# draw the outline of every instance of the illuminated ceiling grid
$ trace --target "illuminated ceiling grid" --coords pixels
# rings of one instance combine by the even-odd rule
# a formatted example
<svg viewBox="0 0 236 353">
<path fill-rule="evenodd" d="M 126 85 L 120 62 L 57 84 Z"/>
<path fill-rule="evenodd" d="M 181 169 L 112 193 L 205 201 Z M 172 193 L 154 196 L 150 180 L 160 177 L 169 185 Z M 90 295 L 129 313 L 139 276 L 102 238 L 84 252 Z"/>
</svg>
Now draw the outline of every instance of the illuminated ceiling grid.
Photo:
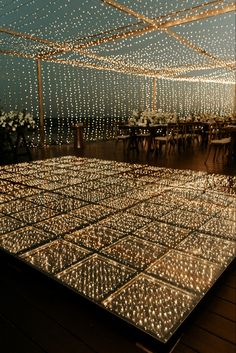
<svg viewBox="0 0 236 353">
<path fill-rule="evenodd" d="M 235 2 L 218 0 L 210 1 L 182 1 L 178 0 L 171 2 L 152 0 L 141 1 L 137 0 L 87 0 L 80 2 L 73 0 L 54 0 L 48 1 L 24 0 L 0 1 L 0 16 L 2 24 L 0 30 L 0 53 L 34 59 L 38 59 L 102 70 L 114 71 L 160 78 L 207 80 L 230 83 L 235 83 Z"/>
</svg>

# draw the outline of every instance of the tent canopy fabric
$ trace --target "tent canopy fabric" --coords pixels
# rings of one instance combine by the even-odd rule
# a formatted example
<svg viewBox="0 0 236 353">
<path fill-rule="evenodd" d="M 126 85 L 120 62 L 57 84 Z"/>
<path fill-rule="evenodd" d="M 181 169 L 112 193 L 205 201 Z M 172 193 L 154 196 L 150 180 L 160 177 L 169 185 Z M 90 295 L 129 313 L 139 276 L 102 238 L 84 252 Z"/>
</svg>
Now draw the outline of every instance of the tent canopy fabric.
<svg viewBox="0 0 236 353">
<path fill-rule="evenodd" d="M 183 118 L 194 115 L 215 114 L 221 116 L 235 116 L 236 103 L 235 90 L 235 14 L 236 5 L 233 0 L 178 0 L 172 1 L 151 0 L 0 0 L 0 88 L 0 110 L 9 111 L 28 111 L 33 114 L 38 128 L 34 140 L 34 144 L 55 143 L 60 144 L 72 141 L 73 137 L 72 125 L 84 121 L 88 127 L 88 141 L 113 137 L 115 121 L 125 120 L 132 115 L 134 111 L 154 111 L 161 110 L 165 113 L 174 113 Z"/>
<path fill-rule="evenodd" d="M 176 0 L 171 2 L 152 0 L 118 0 L 86 0 L 82 1 L 74 0 L 2 0 L 0 4 L 0 53 L 2 54 L 49 61 L 100 70 L 120 72 L 137 75 L 160 78 L 172 78 L 176 80 L 207 80 L 219 82 L 235 83 L 235 5 L 233 1 L 186 1 Z"/>
</svg>

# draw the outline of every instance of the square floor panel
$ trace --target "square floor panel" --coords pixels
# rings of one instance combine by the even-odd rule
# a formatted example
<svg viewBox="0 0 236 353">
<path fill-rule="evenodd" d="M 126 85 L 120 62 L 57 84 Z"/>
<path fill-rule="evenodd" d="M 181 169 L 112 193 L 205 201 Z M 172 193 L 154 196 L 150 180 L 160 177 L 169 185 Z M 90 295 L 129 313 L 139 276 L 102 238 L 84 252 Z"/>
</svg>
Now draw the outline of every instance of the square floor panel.
<svg viewBox="0 0 236 353">
<path fill-rule="evenodd" d="M 1 193 L 0 194 L 0 204 L 4 204 L 3 203 L 11 201 L 15 199 L 15 197 L 9 194 Z"/>
<path fill-rule="evenodd" d="M 25 186 L 32 187 L 40 189 L 43 186 L 41 185 L 45 185 L 45 179 L 44 180 L 40 179 L 38 173 L 35 172 L 35 175 L 31 175 L 30 177 L 26 177 L 26 176 L 22 178 L 21 183 L 21 184 Z M 49 182 L 47 181 L 46 181 L 47 184 Z M 61 184 L 60 185 L 61 187 Z"/>
<path fill-rule="evenodd" d="M 171 336 L 193 308 L 196 299 L 194 295 L 187 293 L 165 284 L 151 277 L 141 274 L 118 291 L 103 301 L 103 305 L 112 312 L 128 321 L 157 338 L 163 342 L 166 342 Z"/>
<path fill-rule="evenodd" d="M 68 214 L 64 214 L 57 216 L 35 224 L 36 227 L 52 233 L 55 235 L 60 236 L 64 234 L 69 233 L 85 226 L 89 223 L 87 221 L 72 216 Z"/>
<path fill-rule="evenodd" d="M 111 196 L 115 197 L 121 195 L 125 192 L 129 192 L 131 189 L 129 185 L 127 185 L 120 183 L 122 184 L 114 184 L 106 185 L 104 189 L 105 190 L 107 191 L 105 192 Z"/>
<path fill-rule="evenodd" d="M 210 220 L 210 221 L 203 225 L 199 228 L 199 231 L 213 235 L 230 240 L 232 240 L 236 241 L 236 222 L 233 221 L 229 219 L 224 219 L 216 217 Z"/>
<path fill-rule="evenodd" d="M 147 273 L 165 281 L 180 288 L 196 293 L 200 294 L 201 296 L 205 294 L 207 290 L 215 281 L 221 273 L 221 269 L 220 266 L 202 259 L 176 251 L 177 250 L 171 250 L 153 264 L 146 270 Z"/>
<path fill-rule="evenodd" d="M 43 192 L 44 193 L 40 193 L 37 195 L 27 199 L 28 200 L 34 204 L 41 206 L 47 207 L 56 211 L 64 213 L 64 212 L 68 212 L 72 210 L 80 207 L 86 204 L 85 202 L 75 199 L 59 194 L 55 193 Z"/>
<path fill-rule="evenodd" d="M 188 229 L 165 223 L 161 222 L 154 221 L 143 227 L 135 231 L 134 235 L 141 238 L 166 246 L 170 248 L 175 248 L 177 244 L 181 242 L 190 232 Z"/>
<path fill-rule="evenodd" d="M 82 248 L 76 245 L 63 240 L 57 240 L 55 241 L 40 247 L 36 249 L 21 255 L 21 258 L 35 266 L 43 270 L 52 274 L 58 273 L 68 267 L 82 259 L 89 254 L 89 251 Z"/>
<path fill-rule="evenodd" d="M 36 223 L 55 216 L 59 213 L 55 211 L 44 207 L 38 206 L 32 206 L 32 207 L 24 211 L 14 213 L 12 216 L 18 220 L 22 220 L 24 223 L 28 225 Z"/>
<path fill-rule="evenodd" d="M 71 197 L 77 199 L 81 199 L 84 193 L 88 191 L 88 190 L 85 183 L 81 183 L 79 187 L 77 186 L 69 186 L 61 188 L 56 191 L 57 194 L 66 197 Z"/>
<path fill-rule="evenodd" d="M 63 212 L 69 212 L 75 209 L 77 209 L 87 204 L 85 203 L 87 202 L 76 199 L 75 199 L 68 197 L 63 197 L 57 202 L 55 202 L 50 205 L 50 208 L 59 212 L 65 213 Z"/>
<path fill-rule="evenodd" d="M 1 180 L 1 192 L 8 193 L 14 195 L 16 198 L 19 191 L 20 192 L 26 190 L 27 188 L 21 185 L 9 180 L 8 181 L 4 180 Z"/>
<path fill-rule="evenodd" d="M 80 218 L 83 219 L 90 221 L 88 222 L 93 222 L 98 221 L 103 218 L 112 213 L 114 213 L 114 209 L 109 208 L 101 205 L 93 204 L 91 204 L 80 208 L 76 210 L 73 210 L 70 214 Z"/>
<path fill-rule="evenodd" d="M 222 265 L 227 265 L 232 261 L 236 254 L 236 242 L 229 241 L 224 239 L 209 235 L 197 232 L 191 234 L 177 246 L 177 249 L 196 256 L 203 258 L 212 262 L 221 264 Z"/>
<path fill-rule="evenodd" d="M 20 198 L 24 197 L 38 193 L 38 190 L 34 188 L 28 187 L 21 185 L 13 183 L 9 183 L 9 184 L 6 189 L 6 185 L 2 185 L 2 181 L 1 184 L 1 186 L 3 191 L 7 194 L 13 198 Z"/>
<path fill-rule="evenodd" d="M 51 191 L 54 190 L 59 189 L 64 186 L 62 182 L 52 181 L 54 182 L 45 180 L 41 175 L 42 179 L 40 179 L 40 183 L 38 183 L 37 187 L 40 191 L 40 189 L 45 190 Z"/>
<path fill-rule="evenodd" d="M 201 197 L 201 196 L 205 191 L 205 190 L 201 188 L 195 187 L 181 186 L 183 187 L 173 188 L 173 186 L 170 190 L 173 195 L 177 195 L 178 197 L 182 197 L 189 200 L 193 200 L 197 198 Z"/>
<path fill-rule="evenodd" d="M 120 240 L 114 244 L 102 250 L 103 254 L 107 255 L 115 260 L 138 269 L 141 270 L 145 268 L 152 263 L 164 253 L 166 252 L 166 248 L 163 247 L 133 236 L 129 236 Z"/>
<path fill-rule="evenodd" d="M 105 206 L 119 210 L 125 209 L 138 203 L 139 201 L 130 197 L 129 198 L 126 194 L 124 197 L 122 193 L 122 196 L 116 197 L 117 198 L 111 197 L 106 199 L 99 202 L 99 204 L 105 205 Z"/>
<path fill-rule="evenodd" d="M 13 218 L 3 215 L 1 215 L 0 218 L 0 235 L 5 233 L 13 231 L 24 226 L 26 224 L 22 221 L 19 221 Z"/>
<path fill-rule="evenodd" d="M 80 199 L 88 202 L 92 202 L 94 203 L 99 202 L 99 201 L 111 196 L 111 193 L 107 191 L 104 189 L 97 189 L 93 190 L 90 190 L 82 192 L 78 197 Z"/>
<path fill-rule="evenodd" d="M 151 203 L 150 201 L 145 201 L 147 202 L 142 202 L 128 209 L 128 212 L 145 217 L 149 218 L 153 220 L 157 220 L 172 210 L 172 208 L 167 205 L 163 205 Z"/>
<path fill-rule="evenodd" d="M 119 230 L 123 232 L 128 232 L 126 233 L 132 232 L 150 222 L 151 221 L 146 218 L 142 217 L 125 212 L 120 212 L 112 216 L 107 217 L 106 219 L 101 222 L 102 225 Z"/>
<path fill-rule="evenodd" d="M 236 205 L 232 205 L 232 207 L 230 204 L 230 207 L 226 208 L 220 212 L 217 216 L 218 217 L 222 219 L 228 219 L 232 221 L 236 222 Z"/>
<path fill-rule="evenodd" d="M 161 220 L 164 222 L 183 227 L 193 230 L 197 230 L 203 225 L 210 219 L 210 216 L 196 213 L 197 212 L 192 212 L 184 211 L 180 209 L 179 209 L 172 211 L 162 217 Z"/>
<path fill-rule="evenodd" d="M 211 216 L 215 216 L 224 210 L 225 210 L 225 206 L 218 205 L 199 199 L 195 199 L 197 200 L 192 200 L 181 206 L 180 207 L 184 210 L 192 212 L 196 212 L 200 214 L 203 214 Z"/>
<path fill-rule="evenodd" d="M 131 269 L 114 261 L 105 258 L 99 255 L 94 255 L 57 275 L 57 276 L 61 281 L 70 286 L 79 292 L 93 300 L 99 302 L 104 299 L 112 292 L 126 282 L 136 273 Z"/>
<path fill-rule="evenodd" d="M 146 184 L 148 185 L 138 188 L 134 188 L 132 191 L 132 197 L 134 198 L 142 201 L 151 197 L 159 195 L 162 192 L 166 189 L 166 187 L 158 184 L 150 184 L 152 185 Z"/>
<path fill-rule="evenodd" d="M 0 203 L 0 212 L 6 215 L 9 215 L 13 213 L 24 211 L 28 209 L 33 207 L 33 205 L 32 203 L 27 201 L 24 199 L 18 199 L 11 201 L 2 203 L 1 205 Z"/>
<path fill-rule="evenodd" d="M 176 194 L 171 191 L 168 190 L 167 192 L 164 192 L 158 195 L 159 196 L 152 197 L 149 201 L 156 204 L 161 205 L 167 206 L 172 208 L 173 209 L 179 208 L 184 206 L 185 204 L 189 203 L 189 200 L 186 198 L 180 195 Z"/>
<path fill-rule="evenodd" d="M 229 206 L 232 202 L 232 198 L 226 193 L 219 192 L 215 192 L 212 190 L 208 190 L 207 192 L 203 193 L 200 197 L 201 199 L 214 204 L 216 205 L 225 206 Z"/>
<path fill-rule="evenodd" d="M 21 228 L 13 232 L 8 233 L 0 236 L 0 247 L 13 253 L 19 253 L 33 248 L 52 239 L 52 234 L 42 231 L 33 227 L 30 226 L 28 227 Z"/>
<path fill-rule="evenodd" d="M 80 245 L 87 247 L 94 250 L 98 250 L 113 243 L 119 239 L 125 236 L 125 233 L 106 227 L 105 227 L 98 223 L 96 223 L 96 224 L 88 226 L 82 229 L 72 233 L 64 236 L 65 239 L 74 243 Z"/>
</svg>

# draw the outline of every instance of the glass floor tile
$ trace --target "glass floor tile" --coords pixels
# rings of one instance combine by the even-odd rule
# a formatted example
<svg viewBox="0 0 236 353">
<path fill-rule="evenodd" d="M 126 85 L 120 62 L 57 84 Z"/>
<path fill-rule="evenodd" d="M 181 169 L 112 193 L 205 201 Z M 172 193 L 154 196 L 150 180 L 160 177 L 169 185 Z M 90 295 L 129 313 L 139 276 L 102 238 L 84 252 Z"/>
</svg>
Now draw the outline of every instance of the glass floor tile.
<svg viewBox="0 0 236 353">
<path fill-rule="evenodd" d="M 104 226 L 112 228 L 119 230 L 123 232 L 128 232 L 126 233 L 132 232 L 150 222 L 151 221 L 146 218 L 144 218 L 136 215 L 132 215 L 131 213 L 124 212 L 120 212 L 107 218 L 100 223 L 104 225 Z"/>
<path fill-rule="evenodd" d="M 57 216 L 35 224 L 36 227 L 45 231 L 53 233 L 55 235 L 60 236 L 66 233 L 68 233 L 74 231 L 87 225 L 89 223 L 86 221 L 78 218 L 69 214 L 64 214 Z"/>
<path fill-rule="evenodd" d="M 99 255 L 94 255 L 80 263 L 57 275 L 57 279 L 58 278 L 65 283 L 91 299 L 96 301 L 100 301 L 104 299 L 107 295 L 115 290 L 129 279 L 133 275 L 135 274 L 134 270 Z"/>
<path fill-rule="evenodd" d="M 213 218 L 208 222 L 200 227 L 199 230 L 200 231 L 219 237 L 224 238 L 230 240 L 236 241 L 236 222 L 233 221 L 229 219 L 224 219 L 216 217 L 214 218 Z"/>
<path fill-rule="evenodd" d="M 215 263 L 220 263 L 218 264 L 226 265 L 232 261 L 236 254 L 236 243 L 228 240 L 217 238 L 206 234 L 195 232 L 191 234 L 177 246 L 177 249 L 193 255 L 197 256 Z"/>
<path fill-rule="evenodd" d="M 188 229 L 180 227 L 166 223 L 154 221 L 143 227 L 134 232 L 136 236 L 153 242 L 159 244 L 166 246 L 170 248 L 175 248 L 177 244 L 181 242 L 190 232 Z"/>
<path fill-rule="evenodd" d="M 70 214 L 85 220 L 92 222 L 99 221 L 100 219 L 104 218 L 110 214 L 115 212 L 114 211 L 114 210 L 110 208 L 100 205 L 95 204 L 91 204 L 80 208 L 76 210 L 71 211 L 71 213 Z"/>
<path fill-rule="evenodd" d="M 104 226 L 98 223 L 96 223 L 96 224 L 88 226 L 82 229 L 72 233 L 64 236 L 65 239 L 74 243 L 80 245 L 87 247 L 94 250 L 98 250 L 113 243 L 119 239 L 125 236 L 126 234 L 117 230 L 112 229 Z"/>
<path fill-rule="evenodd" d="M 145 331 L 159 338 L 162 342 L 166 342 L 187 315 L 192 309 L 196 301 L 196 297 L 189 293 L 184 292 L 148 276 L 143 274 L 141 274 L 132 281 L 106 299 L 103 303 L 106 308 Z"/>
<path fill-rule="evenodd" d="M 28 209 L 32 208 L 32 203 L 23 199 L 19 199 L 15 200 L 15 198 L 13 201 L 3 202 L 5 203 L 0 203 L 0 212 L 1 212 L 6 215 L 10 215 L 13 213 L 24 211 Z"/>
<path fill-rule="evenodd" d="M 53 238 L 52 234 L 42 231 L 33 227 L 29 226 L 30 227 L 24 227 L 17 230 L 0 236 L 0 247 L 13 253 L 19 253 L 30 249 L 38 246 L 43 243 L 48 241 L 49 240 L 53 239 Z"/>
<path fill-rule="evenodd" d="M 24 226 L 26 224 L 22 221 L 19 221 L 15 219 L 4 215 L 0 215 L 0 235 L 9 232 L 13 231 Z"/>
<path fill-rule="evenodd" d="M 197 230 L 207 222 L 211 217 L 212 216 L 207 215 L 199 214 L 195 212 L 191 212 L 184 210 L 178 209 L 172 211 L 160 218 L 163 222 L 166 222 L 170 224 L 179 226 L 187 228 L 191 230 Z"/>
<path fill-rule="evenodd" d="M 208 288 L 213 284 L 215 280 L 221 273 L 220 266 L 215 264 L 187 254 L 185 254 L 175 250 L 171 250 L 149 267 L 146 270 L 147 273 L 165 281 L 180 288 L 187 290 L 191 292 L 197 293 L 201 296 L 205 294 Z"/>
<path fill-rule="evenodd" d="M 142 202 L 134 206 L 129 208 L 127 211 L 133 214 L 134 214 L 149 218 L 153 220 L 157 220 L 161 218 L 164 215 L 171 211 L 172 209 L 171 207 L 167 205 L 156 204 L 149 202 L 151 201 L 145 201 L 147 202 Z"/>
<path fill-rule="evenodd" d="M 56 240 L 48 244 L 42 246 L 34 250 L 32 250 L 22 255 L 21 254 L 21 258 L 35 266 L 51 274 L 57 273 L 68 267 L 88 255 L 89 251 L 82 248 L 76 245 L 60 239 L 61 240 Z"/>
<path fill-rule="evenodd" d="M 142 239 L 137 238 L 133 236 L 128 236 L 123 238 L 114 244 L 102 250 L 102 253 L 112 258 L 117 261 L 138 269 L 141 270 L 145 268 L 166 252 L 166 248 L 162 246 L 151 243 Z"/>
<path fill-rule="evenodd" d="M 43 220 L 51 218 L 59 214 L 55 211 L 41 206 L 34 206 L 24 211 L 14 213 L 12 216 L 13 217 L 20 221 L 20 220 L 24 222 L 24 223 L 28 225 L 39 222 Z"/>
</svg>

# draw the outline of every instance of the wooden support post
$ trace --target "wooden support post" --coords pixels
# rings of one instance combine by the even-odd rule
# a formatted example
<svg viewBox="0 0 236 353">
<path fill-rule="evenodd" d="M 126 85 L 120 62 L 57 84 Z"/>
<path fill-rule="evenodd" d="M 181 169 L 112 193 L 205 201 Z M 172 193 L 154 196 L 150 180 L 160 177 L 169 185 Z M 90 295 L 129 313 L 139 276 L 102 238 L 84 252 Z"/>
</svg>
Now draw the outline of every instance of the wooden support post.
<svg viewBox="0 0 236 353">
<path fill-rule="evenodd" d="M 40 146 L 43 147 L 44 145 L 45 140 L 44 121 L 43 102 L 42 86 L 41 67 L 41 62 L 38 58 L 36 61 L 37 67 L 37 75 L 38 89 L 38 93 L 39 111 L 39 120 L 40 138 Z"/>
<path fill-rule="evenodd" d="M 156 102 L 157 86 L 157 82 L 156 80 L 158 79 L 154 78 L 153 79 L 153 87 L 152 102 L 152 110 L 155 111 L 156 111 Z"/>
<path fill-rule="evenodd" d="M 232 114 L 234 119 L 236 119 L 236 83 L 234 86 L 233 100 L 232 109 Z"/>
</svg>

